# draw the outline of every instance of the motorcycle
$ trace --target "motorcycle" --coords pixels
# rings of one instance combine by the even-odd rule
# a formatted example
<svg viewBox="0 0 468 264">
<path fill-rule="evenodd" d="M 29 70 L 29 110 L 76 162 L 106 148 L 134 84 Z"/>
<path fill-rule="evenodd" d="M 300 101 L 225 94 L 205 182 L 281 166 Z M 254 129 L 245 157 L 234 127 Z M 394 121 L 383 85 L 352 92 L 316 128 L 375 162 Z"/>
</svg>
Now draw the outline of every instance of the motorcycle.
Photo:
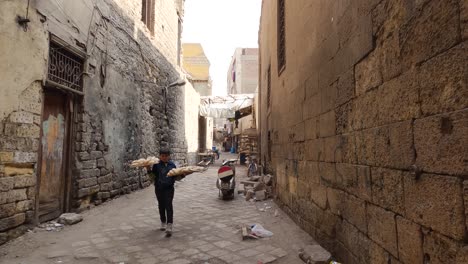
<svg viewBox="0 0 468 264">
<path fill-rule="evenodd" d="M 224 200 L 231 199 L 233 199 L 235 194 L 235 185 L 236 187 L 235 178 L 235 168 L 234 163 L 238 160 L 234 159 L 230 159 L 230 160 L 223 161 L 222 165 L 221 166 L 218 171 L 218 178 L 216 184 L 216 185 L 219 190 L 219 197 Z"/>
</svg>

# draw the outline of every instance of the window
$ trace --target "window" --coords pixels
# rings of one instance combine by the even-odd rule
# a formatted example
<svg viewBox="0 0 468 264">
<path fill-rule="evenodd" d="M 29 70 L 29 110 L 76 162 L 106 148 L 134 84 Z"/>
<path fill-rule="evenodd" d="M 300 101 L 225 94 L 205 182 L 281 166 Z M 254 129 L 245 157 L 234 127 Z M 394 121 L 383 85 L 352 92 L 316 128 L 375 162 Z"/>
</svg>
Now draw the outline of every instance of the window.
<svg viewBox="0 0 468 264">
<path fill-rule="evenodd" d="M 269 65 L 267 73 L 267 108 L 270 108 L 271 104 L 271 65 Z"/>
<path fill-rule="evenodd" d="M 61 87 L 70 91 L 81 93 L 83 92 L 83 82 L 82 84 L 83 66 L 84 66 L 83 59 L 78 56 L 74 53 L 68 50 L 63 46 L 54 42 L 50 42 L 49 53 L 48 67 L 47 82 L 55 86 Z"/>
<path fill-rule="evenodd" d="M 155 14 L 155 1 L 157 0 L 142 0 L 142 17 L 141 19 L 143 22 L 147 27 L 151 33 L 151 35 L 154 35 Z"/>
<path fill-rule="evenodd" d="M 278 6 L 277 25 L 278 35 L 277 33 L 278 43 L 277 51 L 278 63 L 278 73 L 281 74 L 281 73 L 284 69 L 286 65 L 286 59 L 285 26 L 285 0 L 277 0 Z"/>
</svg>

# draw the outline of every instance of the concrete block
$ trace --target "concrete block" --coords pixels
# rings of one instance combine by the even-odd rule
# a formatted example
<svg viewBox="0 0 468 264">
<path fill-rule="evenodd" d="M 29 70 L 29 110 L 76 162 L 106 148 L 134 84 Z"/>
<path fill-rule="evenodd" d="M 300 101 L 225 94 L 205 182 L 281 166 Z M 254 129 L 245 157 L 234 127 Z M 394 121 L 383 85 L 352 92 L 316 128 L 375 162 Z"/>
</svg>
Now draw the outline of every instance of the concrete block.
<svg viewBox="0 0 468 264">
<path fill-rule="evenodd" d="M 428 1 L 424 8 L 415 13 L 411 20 L 400 30 L 401 57 L 404 58 L 402 62 L 405 69 L 411 68 L 414 65 L 428 59 L 442 51 L 448 49 L 459 41 L 459 11 L 458 0 L 449 0 L 445 1 Z M 440 25 L 444 25 L 442 28 Z"/>
<path fill-rule="evenodd" d="M 0 232 L 16 227 L 24 223 L 25 221 L 25 215 L 24 213 L 20 213 L 13 216 L 1 219 L 0 220 Z"/>
<path fill-rule="evenodd" d="M 462 192 L 462 183 L 461 179 L 455 177 L 426 174 L 422 174 L 419 180 L 412 177 L 404 177 L 405 208 L 407 218 L 415 222 L 431 228 L 447 236 L 457 239 L 462 240 L 464 236 L 465 224 L 463 219 L 464 215 L 464 210 Z"/>
<path fill-rule="evenodd" d="M 376 242 L 393 255 L 398 256 L 397 238 L 397 234 L 395 218 L 395 214 L 380 207 L 368 204 L 367 209 L 368 235 L 372 240 Z"/>
<path fill-rule="evenodd" d="M 31 187 L 36 185 L 36 176 L 34 175 L 19 175 L 21 176 L 17 176 L 13 177 L 15 181 L 14 186 L 14 188 L 20 188 Z"/>
<path fill-rule="evenodd" d="M 381 168 L 376 167 L 371 169 L 372 197 L 372 202 L 384 208 L 386 208 L 396 213 L 403 215 L 405 211 L 404 202 L 404 195 L 403 182 L 405 177 L 411 177 L 410 173 L 397 170 Z"/>
<path fill-rule="evenodd" d="M 400 216 L 397 216 L 396 221 L 397 221 L 398 243 L 398 249 L 400 260 L 404 263 L 423 263 L 424 256 L 423 253 L 423 235 L 420 226 Z"/>
</svg>

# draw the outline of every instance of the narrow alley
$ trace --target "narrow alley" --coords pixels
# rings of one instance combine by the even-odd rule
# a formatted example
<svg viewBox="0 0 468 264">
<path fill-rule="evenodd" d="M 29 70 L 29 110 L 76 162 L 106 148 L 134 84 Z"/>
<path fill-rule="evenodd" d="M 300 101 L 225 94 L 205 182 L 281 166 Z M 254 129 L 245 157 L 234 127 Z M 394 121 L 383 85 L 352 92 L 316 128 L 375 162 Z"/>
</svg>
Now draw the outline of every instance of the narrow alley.
<svg viewBox="0 0 468 264">
<path fill-rule="evenodd" d="M 278 259 L 283 263 L 298 264 L 302 263 L 297 254 L 298 250 L 306 245 L 315 244 L 313 239 L 305 232 L 298 228 L 290 218 L 275 206 L 272 200 L 253 202 L 246 202 L 243 196 L 237 194 L 235 200 L 225 201 L 218 199 L 218 190 L 215 185 L 216 176 L 220 161 L 204 173 L 187 176 L 184 181 L 177 184 L 174 204 L 175 212 L 174 236 L 168 240 L 160 229 L 153 187 L 126 195 L 83 213 L 84 218 L 83 222 L 67 227 L 60 231 L 46 231 L 38 228 L 4 247 L 0 248 L 0 263 L 10 264 L 95 263 L 130 263 L 145 264 L 168 263 L 174 264 L 205 263 L 215 264 L 232 263 L 267 263 Z M 259 223 L 274 233 L 273 237 L 254 240 L 242 240 L 240 225 Z M 238 167 L 238 175 L 246 175 L 245 167 Z M 275 210 L 279 214 L 275 218 Z"/>
</svg>

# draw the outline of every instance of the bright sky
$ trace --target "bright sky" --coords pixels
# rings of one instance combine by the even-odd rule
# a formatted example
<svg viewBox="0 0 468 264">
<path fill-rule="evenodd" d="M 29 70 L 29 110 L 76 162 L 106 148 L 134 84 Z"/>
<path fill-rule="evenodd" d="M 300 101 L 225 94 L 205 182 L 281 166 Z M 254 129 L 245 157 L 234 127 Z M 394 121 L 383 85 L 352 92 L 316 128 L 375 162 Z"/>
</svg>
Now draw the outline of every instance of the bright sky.
<svg viewBox="0 0 468 264">
<path fill-rule="evenodd" d="M 208 58 L 211 64 L 210 70 L 210 74 L 213 81 L 213 95 L 224 95 L 226 92 L 227 81 L 226 80 L 230 61 L 235 49 L 239 47 L 246 48 L 254 48 L 258 47 L 258 33 L 261 8 L 261 0 L 185 0 L 185 11 L 182 40 L 183 43 L 201 43 Z"/>
</svg>

